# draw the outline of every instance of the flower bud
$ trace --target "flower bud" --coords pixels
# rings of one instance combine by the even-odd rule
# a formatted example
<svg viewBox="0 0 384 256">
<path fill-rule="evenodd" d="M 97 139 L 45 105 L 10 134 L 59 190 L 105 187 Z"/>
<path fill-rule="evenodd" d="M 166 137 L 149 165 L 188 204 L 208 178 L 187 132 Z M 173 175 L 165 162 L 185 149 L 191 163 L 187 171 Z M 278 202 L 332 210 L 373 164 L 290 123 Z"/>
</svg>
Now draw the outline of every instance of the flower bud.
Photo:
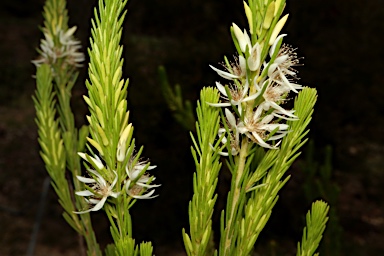
<svg viewBox="0 0 384 256">
<path fill-rule="evenodd" d="M 278 21 L 273 31 L 269 41 L 269 45 L 272 45 L 275 41 L 278 35 L 285 24 L 289 15 L 288 14 L 286 15 Z"/>
</svg>

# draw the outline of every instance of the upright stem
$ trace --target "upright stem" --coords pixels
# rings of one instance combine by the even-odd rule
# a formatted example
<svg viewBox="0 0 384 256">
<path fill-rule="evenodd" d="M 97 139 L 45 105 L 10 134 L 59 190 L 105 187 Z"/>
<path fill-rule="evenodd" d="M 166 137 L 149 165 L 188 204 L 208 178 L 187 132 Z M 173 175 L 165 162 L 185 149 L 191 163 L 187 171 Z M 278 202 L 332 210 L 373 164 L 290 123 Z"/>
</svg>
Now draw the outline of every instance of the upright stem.
<svg viewBox="0 0 384 256">
<path fill-rule="evenodd" d="M 238 159 L 238 163 L 236 164 L 237 168 L 232 175 L 232 181 L 230 194 L 228 198 L 227 206 L 230 205 L 230 209 L 229 215 L 224 232 L 224 240 L 220 240 L 225 243 L 224 246 L 224 251 L 219 254 L 222 255 L 231 255 L 231 248 L 235 248 L 233 245 L 235 239 L 234 235 L 234 226 L 238 220 L 239 216 L 241 216 L 242 209 L 239 206 L 239 201 L 241 193 L 242 193 L 241 188 L 241 184 L 245 169 L 245 165 L 246 159 L 248 155 L 248 145 L 249 143 L 247 138 L 243 138 L 242 141 L 240 153 Z"/>
<path fill-rule="evenodd" d="M 67 158 L 67 169 L 71 172 L 75 191 L 79 191 L 83 189 L 83 185 L 77 178 L 77 176 L 81 176 L 81 164 L 77 155 L 78 141 L 78 131 L 74 123 L 74 116 L 70 105 L 71 91 L 68 87 L 69 83 L 74 82 L 69 80 L 75 77 L 68 78 L 66 73 L 64 78 L 63 76 L 56 79 L 57 87 L 57 92 L 59 100 L 59 108 L 62 110 L 58 112 L 61 114 L 60 118 Z M 93 229 L 89 213 L 80 214 L 80 229 L 87 245 L 89 255 L 93 255 L 96 256 L 101 254 Z M 73 198 L 76 208 L 83 208 L 87 206 L 81 197 L 75 197 Z M 84 255 L 83 237 L 79 241 L 82 252 Z M 71 189 L 70 185 L 68 189 Z M 71 195 L 73 195 L 72 191 Z"/>
</svg>

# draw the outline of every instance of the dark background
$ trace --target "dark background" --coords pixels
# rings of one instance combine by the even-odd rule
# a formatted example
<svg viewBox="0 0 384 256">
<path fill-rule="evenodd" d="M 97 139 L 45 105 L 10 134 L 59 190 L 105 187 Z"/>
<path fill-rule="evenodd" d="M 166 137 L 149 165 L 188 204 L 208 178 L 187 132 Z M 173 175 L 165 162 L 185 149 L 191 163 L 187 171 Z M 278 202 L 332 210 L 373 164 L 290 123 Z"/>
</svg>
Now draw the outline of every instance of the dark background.
<svg viewBox="0 0 384 256">
<path fill-rule="evenodd" d="M 333 181 L 340 189 L 340 195 L 335 206 L 343 230 L 341 255 L 384 255 L 384 216 L 383 212 L 384 162 L 384 118 L 384 82 L 383 67 L 384 1 L 376 0 L 365 1 L 319 0 L 306 1 L 288 0 L 285 12 L 291 13 L 284 31 L 289 34 L 284 41 L 295 46 L 304 66 L 298 68 L 302 84 L 317 88 L 319 96 L 309 136 L 316 146 L 315 158 L 321 162 L 325 145 L 331 145 L 333 150 Z M 218 76 L 207 66 L 223 61 L 223 55 L 231 56 L 235 51 L 229 35 L 229 26 L 234 22 L 244 28 L 246 24 L 242 1 L 197 0 L 191 1 L 167 0 L 130 0 L 124 27 L 124 76 L 130 78 L 129 95 L 130 120 L 135 127 L 135 136 L 139 145 L 145 145 L 144 155 L 159 167 L 153 172 L 162 187 L 157 190 L 161 197 L 151 200 L 138 202 L 132 210 L 135 237 L 137 241 L 148 240 L 154 242 L 156 255 L 183 255 L 181 229 L 188 226 L 187 211 L 192 189 L 192 175 L 194 167 L 189 148 L 190 144 L 188 132 L 175 122 L 163 98 L 157 74 L 157 65 L 166 65 L 171 84 L 180 83 L 186 99 L 195 102 L 202 86 L 213 85 Z M 3 0 L 0 9 L 0 228 L 0 255 L 25 255 L 30 238 L 44 179 L 47 175 L 39 156 L 33 103 L 31 99 L 35 85 L 32 76 L 36 70 L 29 60 L 37 57 L 35 50 L 42 35 L 38 28 L 42 23 L 42 9 L 44 1 Z M 268 255 L 293 255 L 304 225 L 303 217 L 310 206 L 303 198 L 303 173 L 301 157 L 290 171 L 291 181 L 280 193 L 281 197 L 257 247 Z M 77 236 L 61 217 L 61 210 L 54 192 L 50 189 L 37 242 L 35 255 L 78 255 Z M 78 25 L 77 35 L 86 50 L 90 33 L 90 20 L 96 1 L 86 0 L 68 0 L 70 26 Z M 86 68 L 82 68 L 78 84 L 73 93 L 73 107 L 79 125 L 87 111 L 81 97 L 85 92 Z M 102 246 L 110 242 L 108 223 L 102 212 L 94 213 L 94 226 Z M 219 191 L 223 191 L 229 179 L 224 171 Z M 218 210 L 222 210 L 225 194 L 220 193 Z"/>
</svg>

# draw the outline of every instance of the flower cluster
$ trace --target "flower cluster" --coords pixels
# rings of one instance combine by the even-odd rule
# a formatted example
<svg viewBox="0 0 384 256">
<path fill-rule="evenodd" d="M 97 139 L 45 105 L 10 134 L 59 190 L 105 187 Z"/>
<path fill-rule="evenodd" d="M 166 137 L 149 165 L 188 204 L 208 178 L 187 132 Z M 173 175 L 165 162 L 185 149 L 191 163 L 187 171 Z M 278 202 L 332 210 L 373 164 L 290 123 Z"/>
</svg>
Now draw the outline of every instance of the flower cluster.
<svg viewBox="0 0 384 256">
<path fill-rule="evenodd" d="M 102 208 L 109 197 L 117 198 L 123 193 L 120 191 L 125 191 L 128 196 L 138 199 L 149 199 L 157 196 L 152 196 L 156 190 L 152 189 L 161 185 L 149 184 L 156 178 L 146 173 L 146 170 L 150 170 L 156 168 L 156 166 L 151 166 L 145 161 L 138 161 L 137 156 L 131 156 L 125 168 L 126 174 L 123 184 L 123 188 L 119 187 L 118 180 L 118 175 L 116 171 L 112 170 L 112 172 L 108 171 L 98 156 L 91 157 L 83 153 L 78 153 L 80 157 L 81 157 L 93 166 L 96 170 L 88 168 L 87 170 L 92 178 L 77 176 L 78 179 L 86 185 L 86 190 L 74 192 L 79 196 L 83 196 L 88 203 L 94 206 L 89 209 L 79 212 L 75 212 L 80 214 L 92 211 L 97 211 Z M 113 182 L 108 182 L 100 173 L 113 173 Z"/>
<path fill-rule="evenodd" d="M 240 135 L 246 136 L 253 142 L 265 148 L 273 149 L 277 148 L 280 143 L 282 138 L 289 132 L 289 128 L 285 121 L 288 120 L 297 120 L 293 110 L 288 110 L 281 106 L 288 100 L 288 96 L 291 91 L 296 93 L 303 87 L 293 82 L 296 78 L 296 71 L 294 68 L 298 63 L 297 55 L 291 47 L 281 43 L 285 34 L 271 38 L 270 44 L 269 55 L 265 59 L 261 59 L 261 46 L 269 42 L 255 42 L 253 45 L 249 36 L 246 30 L 242 31 L 236 24 L 233 24 L 233 31 L 238 44 L 239 56 L 235 56 L 235 63 L 226 62 L 224 71 L 211 66 L 212 69 L 220 76 L 230 81 L 229 83 L 224 85 L 220 82 L 216 82 L 216 86 L 221 94 L 222 102 L 218 103 L 207 103 L 215 107 L 225 107 L 225 123 L 224 127 L 219 129 L 218 136 L 221 138 L 223 133 L 228 132 L 227 137 L 222 138 L 222 143 L 226 144 L 229 137 L 230 141 L 230 150 L 232 155 L 238 155 L 240 148 Z M 221 152 L 223 156 L 229 153 Z"/>
<path fill-rule="evenodd" d="M 81 42 L 75 39 L 74 35 L 73 35 L 76 30 L 76 27 L 73 27 L 65 31 L 64 31 L 58 26 L 52 35 L 46 28 L 44 34 L 45 39 L 41 39 L 40 49 L 37 49 L 41 57 L 31 62 L 37 66 L 37 67 L 44 63 L 51 64 L 55 64 L 59 59 L 63 59 L 65 64 L 76 67 L 80 67 L 83 65 L 81 63 L 85 60 L 84 53 L 80 52 L 81 46 Z"/>
</svg>

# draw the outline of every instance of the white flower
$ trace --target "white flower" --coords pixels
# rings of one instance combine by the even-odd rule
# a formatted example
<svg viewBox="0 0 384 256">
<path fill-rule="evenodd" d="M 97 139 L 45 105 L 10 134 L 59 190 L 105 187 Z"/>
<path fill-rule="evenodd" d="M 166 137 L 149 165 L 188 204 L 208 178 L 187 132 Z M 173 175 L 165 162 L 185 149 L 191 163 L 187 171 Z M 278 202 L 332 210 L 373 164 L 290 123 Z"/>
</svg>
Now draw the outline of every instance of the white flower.
<svg viewBox="0 0 384 256">
<path fill-rule="evenodd" d="M 78 214 L 86 213 L 92 211 L 97 211 L 101 209 L 104 205 L 106 201 L 109 196 L 116 198 L 119 196 L 120 192 L 112 192 L 117 182 L 118 178 L 117 174 L 114 170 L 115 177 L 112 183 L 110 184 L 95 170 L 88 169 L 88 172 L 92 173 L 96 178 L 88 178 L 80 176 L 77 176 L 78 180 L 86 184 L 89 184 L 90 190 L 86 190 L 80 191 L 75 192 L 76 195 L 86 197 L 91 197 L 88 199 L 86 199 L 88 203 L 95 206 L 85 211 L 78 212 L 74 212 Z"/>
<path fill-rule="evenodd" d="M 296 78 L 296 70 L 292 68 L 297 65 L 298 65 L 299 61 L 296 53 L 293 48 L 292 48 L 287 45 L 282 45 L 278 52 L 276 57 L 272 64 L 271 63 L 268 69 L 268 76 L 275 82 L 281 85 L 285 86 L 296 93 L 303 87 L 298 84 L 293 83 L 286 77 L 289 76 Z M 270 58 L 275 54 L 277 44 L 281 38 L 285 36 L 285 34 L 279 36 L 271 47 L 270 52 Z"/>
<path fill-rule="evenodd" d="M 60 30 L 59 31 L 59 40 L 62 45 L 61 50 L 61 56 L 59 57 L 66 57 L 66 62 L 71 65 L 78 67 L 80 67 L 83 65 L 81 64 L 85 59 L 84 54 L 78 50 L 82 49 L 81 48 L 81 43 L 80 41 L 75 39 L 74 35 L 73 35 L 77 28 L 74 26 L 66 31 Z"/>
<path fill-rule="evenodd" d="M 223 98 L 228 102 L 216 103 L 207 103 L 211 106 L 218 107 L 227 107 L 232 105 L 234 106 L 238 106 L 239 113 L 241 114 L 242 112 L 242 103 L 247 101 L 254 100 L 259 94 L 257 93 L 250 96 L 247 96 L 248 91 L 249 87 L 248 79 L 246 79 L 245 85 L 242 87 L 235 85 L 229 88 L 230 96 L 231 100 L 229 100 L 229 98 L 224 86 L 222 85 L 218 82 L 216 82 L 216 86 L 220 92 L 224 97 Z"/>
<path fill-rule="evenodd" d="M 243 127 L 243 123 L 241 122 L 237 123 L 236 117 L 233 114 L 230 110 L 226 108 L 225 111 L 226 119 L 227 119 L 230 130 L 234 132 L 234 136 L 237 143 L 238 142 L 240 141 L 239 134 L 242 132 L 240 132 Z"/>
<path fill-rule="evenodd" d="M 218 75 L 228 80 L 239 79 L 245 77 L 246 73 L 246 64 L 245 59 L 244 57 L 240 55 L 237 60 L 236 56 L 235 58 L 235 62 L 233 63 L 231 63 L 231 68 L 224 66 L 227 70 L 228 71 L 223 71 L 214 67 L 211 65 L 209 65 L 213 70 L 217 72 Z"/>
<path fill-rule="evenodd" d="M 276 116 L 287 120 L 297 120 L 297 117 L 293 114 L 294 110 L 287 110 L 280 106 L 280 104 L 284 102 L 286 97 L 290 90 L 285 86 L 277 84 L 272 81 L 268 81 L 266 85 L 267 87 L 262 95 L 265 101 L 264 101 L 259 105 L 263 110 L 268 111 L 271 107 L 275 110 L 272 114 Z M 255 85 L 255 86 L 261 93 L 262 89 L 256 84 Z M 281 115 L 289 116 L 285 117 Z"/>
<path fill-rule="evenodd" d="M 42 39 L 41 42 L 40 47 L 41 49 L 37 51 L 39 51 L 41 55 L 38 59 L 32 61 L 32 63 L 36 65 L 37 67 L 44 63 L 55 63 L 57 58 L 57 56 L 53 40 L 50 34 L 46 33 L 44 33 L 45 39 Z"/>
<path fill-rule="evenodd" d="M 230 140 L 231 154 L 233 155 L 237 155 L 240 151 L 240 145 L 239 147 L 240 140 L 240 136 L 241 130 L 244 126 L 242 122 L 237 123 L 236 118 L 231 111 L 226 108 L 225 111 L 228 127 L 231 133 L 230 134 Z M 218 131 L 218 137 L 222 137 L 223 134 L 227 132 L 225 128 L 220 128 Z M 223 144 L 227 144 L 227 137 L 223 137 L 221 141 Z M 222 155 L 223 156 L 227 156 L 230 154 L 226 152 L 219 152 L 218 154 Z"/>
<path fill-rule="evenodd" d="M 247 45 L 249 49 L 250 51 L 251 42 L 250 38 L 245 29 L 243 33 L 240 28 L 234 23 L 232 23 L 233 27 L 233 30 L 239 44 L 240 48 L 243 53 L 245 52 Z"/>
<path fill-rule="evenodd" d="M 136 163 L 133 167 L 132 162 L 135 157 L 132 157 L 126 167 L 126 172 L 128 176 L 128 182 L 126 182 L 125 187 L 126 191 L 128 195 L 134 198 L 141 199 L 150 199 L 158 196 L 152 196 L 156 190 L 151 188 L 159 187 L 161 185 L 155 184 L 149 184 L 156 178 L 147 174 L 143 173 L 144 168 L 148 165 L 146 161 Z M 147 170 L 151 170 L 157 167 L 155 166 L 148 166 Z M 152 189 L 148 193 L 142 194 L 145 192 L 150 189 Z"/>
<path fill-rule="evenodd" d="M 245 53 L 247 48 L 248 48 L 249 56 L 247 60 L 247 62 L 248 66 L 251 71 L 256 71 L 260 66 L 260 61 L 261 49 L 259 43 L 257 43 L 254 45 L 252 45 L 250 38 L 245 29 L 242 33 L 240 29 L 234 22 L 233 25 L 233 30 L 239 44 L 240 48 L 243 53 Z"/>
<path fill-rule="evenodd" d="M 126 126 L 120 136 L 117 148 L 117 151 L 116 156 L 118 161 L 120 162 L 124 162 L 125 158 L 126 160 L 127 148 L 127 140 L 132 128 L 132 124 L 130 124 Z"/>
<path fill-rule="evenodd" d="M 64 58 L 66 63 L 72 66 L 79 67 L 83 66 L 81 64 L 85 59 L 84 55 L 81 51 L 80 53 L 81 45 L 80 41 L 75 39 L 73 35 L 76 30 L 76 27 L 73 27 L 64 32 L 61 28 L 57 27 L 55 36 L 51 34 L 46 31 L 44 33 L 45 39 L 41 39 L 40 50 L 40 57 L 32 62 L 37 66 L 39 66 L 44 63 L 55 64 L 59 58 Z"/>
<path fill-rule="evenodd" d="M 261 146 L 265 148 L 276 149 L 279 142 L 274 146 L 269 144 L 264 140 L 271 141 L 278 140 L 286 135 L 288 131 L 288 124 L 270 123 L 275 116 L 271 114 L 261 118 L 261 116 L 263 109 L 260 107 L 258 107 L 251 118 L 245 118 L 244 123 L 244 128 L 238 130 L 243 133 L 249 137 L 253 141 Z M 270 132 L 277 130 L 273 136 L 269 136 Z"/>
</svg>

